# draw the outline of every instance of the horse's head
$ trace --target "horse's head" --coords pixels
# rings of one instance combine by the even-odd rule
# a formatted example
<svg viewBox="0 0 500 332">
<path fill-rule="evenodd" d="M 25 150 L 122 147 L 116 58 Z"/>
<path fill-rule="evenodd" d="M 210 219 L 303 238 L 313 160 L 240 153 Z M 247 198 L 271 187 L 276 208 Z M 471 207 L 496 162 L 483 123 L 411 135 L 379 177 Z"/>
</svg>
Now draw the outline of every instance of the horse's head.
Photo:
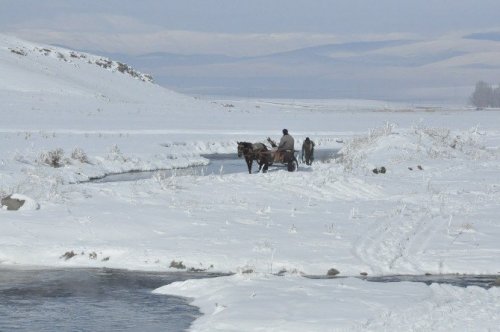
<svg viewBox="0 0 500 332">
<path fill-rule="evenodd" d="M 252 149 L 252 143 L 244 142 L 237 142 L 238 146 L 238 157 L 241 157 L 248 154 Z"/>
<path fill-rule="evenodd" d="M 237 142 L 237 147 L 238 157 L 241 158 L 244 152 L 243 149 L 244 151 L 244 146 L 243 142 Z"/>
</svg>

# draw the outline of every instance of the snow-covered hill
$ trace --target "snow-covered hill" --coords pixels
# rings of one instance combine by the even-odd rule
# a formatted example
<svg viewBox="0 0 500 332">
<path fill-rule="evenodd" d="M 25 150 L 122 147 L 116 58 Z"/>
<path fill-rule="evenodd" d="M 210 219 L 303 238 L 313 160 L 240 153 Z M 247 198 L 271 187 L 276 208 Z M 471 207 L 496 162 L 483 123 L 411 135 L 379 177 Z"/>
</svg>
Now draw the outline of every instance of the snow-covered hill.
<svg viewBox="0 0 500 332">
<path fill-rule="evenodd" d="M 154 84 L 150 76 L 137 71 L 125 64 L 101 57 L 59 48 L 36 44 L 0 34 L 0 97 L 3 102 L 1 113 L 3 120 L 0 126 L 28 130 L 60 129 L 125 128 L 144 128 L 141 124 L 148 118 L 156 118 L 148 123 L 157 123 L 156 129 L 179 120 L 186 121 L 184 116 L 187 112 L 189 117 L 195 114 L 202 115 L 208 113 L 213 117 L 218 107 L 207 102 L 199 102 L 193 98 L 176 93 Z"/>
<path fill-rule="evenodd" d="M 80 96 L 92 95 L 99 90 L 103 94 L 117 92 L 121 89 L 112 89 L 118 81 L 127 82 L 113 73 L 120 73 L 143 82 L 153 82 L 152 76 L 137 71 L 125 64 L 102 57 L 55 47 L 36 44 L 3 35 L 0 35 L 0 63 L 2 75 L 0 82 L 0 90 L 4 90 L 16 92 L 35 92 L 52 93 L 62 95 L 66 94 Z"/>
<path fill-rule="evenodd" d="M 31 75 L 39 75 L 46 74 L 49 78 L 51 73 L 58 68 L 64 68 L 56 64 L 55 60 L 68 63 L 77 68 L 83 67 L 83 71 L 72 71 L 68 69 L 62 71 L 75 74 L 79 72 L 91 71 L 93 66 L 97 66 L 106 69 L 111 72 L 119 72 L 145 82 L 153 82 L 153 78 L 149 75 L 137 71 L 126 64 L 103 57 L 52 46 L 37 44 L 25 41 L 12 37 L 0 34 L 0 50 L 2 50 L 2 60 L 3 68 L 7 69 L 8 67 L 22 69 L 20 68 L 29 69 Z M 24 83 L 23 88 L 32 91 L 38 91 L 40 81 L 32 81 L 30 76 L 20 76 L 14 81 L 17 83 Z M 68 82 L 72 81 L 76 84 L 81 84 L 86 81 L 85 75 L 80 74 L 81 78 L 78 81 L 75 76 L 70 75 L 66 78 Z M 10 84 L 5 84 L 1 88 L 12 88 Z M 9 57 L 5 52 L 10 52 L 13 56 Z M 26 61 L 21 57 L 27 57 Z"/>
</svg>

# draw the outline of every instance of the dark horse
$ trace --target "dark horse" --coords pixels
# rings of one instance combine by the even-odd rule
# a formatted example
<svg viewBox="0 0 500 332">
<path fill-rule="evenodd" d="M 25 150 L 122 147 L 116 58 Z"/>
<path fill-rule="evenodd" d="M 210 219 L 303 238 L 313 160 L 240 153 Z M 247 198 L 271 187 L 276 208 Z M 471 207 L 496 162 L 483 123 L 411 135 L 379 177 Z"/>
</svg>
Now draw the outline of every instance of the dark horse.
<svg viewBox="0 0 500 332">
<path fill-rule="evenodd" d="M 237 142 L 238 146 L 238 157 L 244 156 L 246 162 L 248 167 L 249 174 L 251 174 L 252 165 L 254 160 L 256 160 L 259 166 L 259 173 L 262 169 L 264 173 L 267 171 L 268 167 L 272 162 L 271 154 L 267 148 L 263 143 L 255 143 L 255 144 L 248 142 Z"/>
</svg>

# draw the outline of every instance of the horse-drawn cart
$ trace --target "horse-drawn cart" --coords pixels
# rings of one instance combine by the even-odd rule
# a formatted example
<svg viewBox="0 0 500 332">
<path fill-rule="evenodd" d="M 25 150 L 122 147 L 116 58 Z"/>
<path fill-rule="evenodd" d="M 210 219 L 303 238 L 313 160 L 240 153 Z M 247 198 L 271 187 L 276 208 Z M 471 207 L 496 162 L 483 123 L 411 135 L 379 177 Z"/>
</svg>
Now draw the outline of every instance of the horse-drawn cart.
<svg viewBox="0 0 500 332">
<path fill-rule="evenodd" d="M 298 170 L 298 163 L 297 156 L 299 152 L 294 150 L 288 150 L 280 151 L 276 148 L 268 149 L 264 144 L 260 143 L 238 142 L 238 157 L 244 157 L 247 164 L 249 173 L 251 172 L 253 161 L 256 160 L 259 166 L 259 171 L 267 172 L 269 166 L 274 165 L 279 165 L 286 166 L 288 171 L 293 172 Z"/>
<path fill-rule="evenodd" d="M 261 153 L 270 154 L 269 161 L 267 166 L 276 165 L 286 166 L 289 172 L 293 172 L 298 170 L 298 163 L 297 156 L 300 151 L 290 150 L 281 151 L 275 150 L 268 150 Z M 265 171 L 268 169 L 266 168 L 263 170 Z"/>
</svg>

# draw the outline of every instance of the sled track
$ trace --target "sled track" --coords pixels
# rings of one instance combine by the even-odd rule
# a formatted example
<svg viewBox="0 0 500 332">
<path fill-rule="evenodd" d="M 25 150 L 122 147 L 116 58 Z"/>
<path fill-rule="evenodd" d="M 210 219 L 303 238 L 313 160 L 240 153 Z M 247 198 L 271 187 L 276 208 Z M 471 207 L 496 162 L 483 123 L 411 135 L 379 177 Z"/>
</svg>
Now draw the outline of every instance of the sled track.
<svg viewBox="0 0 500 332">
<path fill-rule="evenodd" d="M 482 322 L 479 330 L 488 331 L 495 331 L 500 325 L 500 290 L 494 287 L 487 290 L 479 287 L 470 287 L 464 288 L 447 285 L 433 284 L 429 288 L 429 293 L 423 295 L 423 299 L 411 307 L 402 309 L 397 308 L 386 312 L 378 317 L 369 320 L 358 328 L 365 331 L 392 331 L 401 330 L 402 326 L 407 331 L 471 331 L 478 330 L 478 322 Z"/>
<path fill-rule="evenodd" d="M 376 218 L 373 222 L 373 226 L 367 228 L 365 232 L 355 244 L 354 251 L 357 257 L 365 263 L 372 267 L 373 271 L 378 274 L 387 273 L 391 273 L 395 271 L 407 273 L 420 273 L 422 269 L 417 262 L 417 256 L 425 254 L 425 250 L 427 245 L 434 235 L 446 221 L 442 217 L 437 220 L 433 218 L 429 209 L 421 207 L 411 207 L 408 205 L 402 205 L 384 216 Z"/>
</svg>

